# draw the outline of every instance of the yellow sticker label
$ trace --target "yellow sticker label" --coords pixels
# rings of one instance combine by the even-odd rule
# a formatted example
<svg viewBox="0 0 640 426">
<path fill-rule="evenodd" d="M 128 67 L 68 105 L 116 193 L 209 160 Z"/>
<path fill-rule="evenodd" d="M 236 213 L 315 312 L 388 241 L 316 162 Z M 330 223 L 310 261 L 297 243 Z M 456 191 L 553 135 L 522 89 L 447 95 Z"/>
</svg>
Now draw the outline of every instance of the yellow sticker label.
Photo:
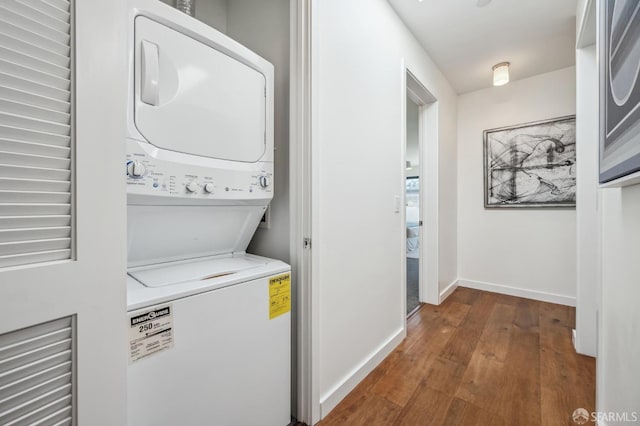
<svg viewBox="0 0 640 426">
<path fill-rule="evenodd" d="M 269 281 L 269 318 L 273 319 L 281 315 L 290 311 L 291 305 L 290 274 L 284 274 L 271 278 Z"/>
</svg>

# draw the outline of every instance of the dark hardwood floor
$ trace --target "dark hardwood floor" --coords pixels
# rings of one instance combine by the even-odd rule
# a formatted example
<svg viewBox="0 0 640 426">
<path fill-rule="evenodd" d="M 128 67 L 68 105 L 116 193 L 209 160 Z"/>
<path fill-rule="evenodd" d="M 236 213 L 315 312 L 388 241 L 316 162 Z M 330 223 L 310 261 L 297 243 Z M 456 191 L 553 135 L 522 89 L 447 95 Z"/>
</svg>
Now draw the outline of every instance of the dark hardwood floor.
<svg viewBox="0 0 640 426">
<path fill-rule="evenodd" d="M 575 354 L 571 340 L 571 331 L 574 327 L 575 312 L 574 308 L 463 288 L 459 288 L 440 306 L 425 305 L 408 320 L 408 337 L 372 372 L 321 422 L 320 426 L 343 425 L 509 425 L 573 425 L 572 412 L 581 407 L 591 412 L 595 410 L 595 359 Z"/>
</svg>

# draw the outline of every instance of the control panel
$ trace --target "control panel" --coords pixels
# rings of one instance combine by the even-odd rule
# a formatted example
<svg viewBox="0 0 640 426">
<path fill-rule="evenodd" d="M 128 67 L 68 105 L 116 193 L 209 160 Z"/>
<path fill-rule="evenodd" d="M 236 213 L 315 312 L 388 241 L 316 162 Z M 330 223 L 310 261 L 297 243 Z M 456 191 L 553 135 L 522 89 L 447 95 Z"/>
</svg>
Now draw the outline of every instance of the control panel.
<svg viewBox="0 0 640 426">
<path fill-rule="evenodd" d="M 271 198 L 273 194 L 273 163 L 244 163 L 237 169 L 218 167 L 205 167 L 201 165 L 193 165 L 186 162 L 170 161 L 156 158 L 141 148 L 142 144 L 135 141 L 127 141 L 127 155 L 125 167 L 127 186 L 127 192 L 131 194 L 165 196 L 170 197 L 185 197 L 205 200 L 236 199 L 260 199 Z M 185 155 L 177 153 L 169 153 L 179 155 Z"/>
</svg>

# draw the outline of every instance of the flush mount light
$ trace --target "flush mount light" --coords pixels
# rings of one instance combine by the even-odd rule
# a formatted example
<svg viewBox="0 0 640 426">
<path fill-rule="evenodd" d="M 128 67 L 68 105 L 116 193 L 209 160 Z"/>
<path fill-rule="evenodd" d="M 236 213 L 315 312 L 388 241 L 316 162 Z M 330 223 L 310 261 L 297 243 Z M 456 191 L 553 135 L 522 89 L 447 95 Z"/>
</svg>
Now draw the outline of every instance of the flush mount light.
<svg viewBox="0 0 640 426">
<path fill-rule="evenodd" d="M 507 84 L 509 81 L 509 70 L 510 62 L 503 62 L 497 64 L 493 66 L 493 86 L 501 86 Z"/>
</svg>

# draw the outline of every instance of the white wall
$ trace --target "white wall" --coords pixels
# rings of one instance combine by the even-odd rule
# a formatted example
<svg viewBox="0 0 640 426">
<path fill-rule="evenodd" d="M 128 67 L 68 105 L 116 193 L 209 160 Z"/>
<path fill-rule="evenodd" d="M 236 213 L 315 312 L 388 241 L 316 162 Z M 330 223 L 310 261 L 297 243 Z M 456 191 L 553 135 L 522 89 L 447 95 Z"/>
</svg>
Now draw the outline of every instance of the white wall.
<svg viewBox="0 0 640 426">
<path fill-rule="evenodd" d="M 385 0 L 322 0 L 314 3 L 313 10 L 313 129 L 314 158 L 313 207 L 313 285 L 319 300 L 319 324 L 318 353 L 320 396 L 322 415 L 326 415 L 335 405 L 403 336 L 404 318 L 401 282 L 405 233 L 401 223 L 403 209 L 395 210 L 395 199 L 404 191 L 402 154 L 405 100 L 403 57 L 414 76 L 438 99 L 438 125 L 440 170 L 439 231 L 441 241 L 438 271 L 440 283 L 443 288 L 456 278 L 456 93 Z"/>
<path fill-rule="evenodd" d="M 640 419 L 640 310 L 637 305 L 640 298 L 640 264 L 639 260 L 640 246 L 640 185 L 618 189 L 604 189 L 600 191 L 601 205 L 602 277 L 601 301 L 599 313 L 599 335 L 597 365 L 597 410 L 604 412 L 636 412 Z"/>
<path fill-rule="evenodd" d="M 274 162 L 274 197 L 270 205 L 270 229 L 259 228 L 248 248 L 249 252 L 289 262 L 289 236 L 290 228 L 289 205 L 289 24 L 289 0 L 228 0 L 227 5 L 227 35 L 244 45 L 272 63 L 275 68 L 275 100 L 274 145 L 275 149 Z"/>
<path fill-rule="evenodd" d="M 574 304 L 576 292 L 576 217 L 575 209 L 484 209 L 483 196 L 483 130 L 575 114 L 575 66 L 513 82 L 501 87 L 493 87 L 461 95 L 458 99 L 458 238 L 460 284 L 480 287 L 496 291 L 510 291 L 499 286 L 513 287 L 520 290 L 520 295 L 533 298 L 550 299 L 559 303 Z"/>
</svg>

